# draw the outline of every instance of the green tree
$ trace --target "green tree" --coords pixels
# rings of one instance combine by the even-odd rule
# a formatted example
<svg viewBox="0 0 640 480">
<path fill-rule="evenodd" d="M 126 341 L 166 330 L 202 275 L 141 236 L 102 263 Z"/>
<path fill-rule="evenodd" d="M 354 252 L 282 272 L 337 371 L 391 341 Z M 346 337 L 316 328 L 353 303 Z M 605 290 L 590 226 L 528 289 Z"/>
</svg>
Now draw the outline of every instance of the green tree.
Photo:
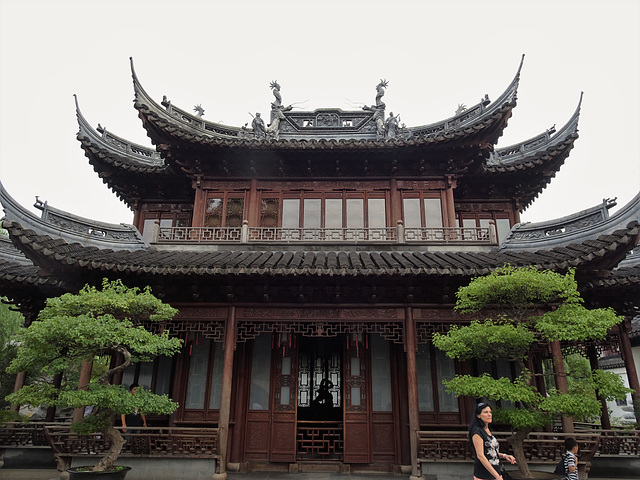
<svg viewBox="0 0 640 480">
<path fill-rule="evenodd" d="M 39 373 L 38 380 L 6 398 L 12 403 L 77 408 L 89 405 L 97 407 L 96 411 L 85 419 L 72 425 L 72 429 L 81 435 L 101 432 L 110 442 L 110 449 L 92 470 L 97 471 L 111 470 L 126 441 L 113 425 L 116 416 L 140 409 L 142 413 L 171 414 L 178 405 L 165 395 L 156 395 L 142 388 L 134 395 L 119 385 L 112 385 L 110 381 L 113 375 L 124 370 L 133 362 L 148 361 L 159 355 L 171 356 L 181 348 L 181 341 L 177 338 L 170 338 L 167 331 L 155 335 L 140 324 L 169 321 L 178 311 L 157 299 L 149 289 L 128 288 L 119 281 L 103 281 L 101 290 L 87 285 L 77 294 L 67 294 L 49 300 L 36 321 L 19 335 L 20 347 L 9 368 L 11 372 Z M 122 364 L 106 371 L 95 381 L 90 383 L 85 390 L 78 390 L 78 384 L 72 385 L 68 382 L 58 391 L 49 381 L 55 374 L 62 374 L 81 360 L 119 353 L 124 360 Z"/>
<path fill-rule="evenodd" d="M 5 396 L 12 392 L 14 387 L 15 376 L 6 372 L 6 369 L 15 356 L 17 348 L 15 344 L 11 342 L 12 338 L 22 327 L 24 323 L 24 318 L 19 312 L 12 310 L 7 303 L 7 299 L 3 297 L 0 300 L 0 409 L 4 409 L 8 407 L 10 403 L 5 400 Z"/>
<path fill-rule="evenodd" d="M 516 379 L 494 378 L 485 373 L 479 376 L 457 375 L 449 381 L 444 381 L 447 389 L 459 396 L 463 395 L 495 401 L 502 400 L 513 403 L 513 408 L 494 409 L 494 419 L 513 426 L 514 434 L 509 439 L 521 473 L 526 478 L 531 476 L 523 448 L 523 442 L 531 431 L 549 424 L 554 419 L 561 415 L 580 418 L 593 418 L 599 414 L 601 406 L 595 393 L 607 399 L 622 398 L 628 391 L 619 377 L 609 372 L 573 369 L 581 374 L 572 380 L 570 393 L 563 393 L 551 387 L 545 397 L 535 388 L 534 375 L 527 367 L 527 358 L 533 342 L 570 341 L 581 342 L 604 338 L 611 327 L 623 320 L 610 309 L 585 309 L 572 271 L 564 275 L 549 271 L 538 271 L 534 267 L 518 268 L 506 266 L 486 276 L 473 279 L 469 285 L 458 290 L 456 309 L 464 313 L 491 312 L 491 318 L 471 322 L 468 326 L 452 326 L 447 334 L 434 335 L 434 345 L 452 358 L 462 360 L 505 360 L 517 363 L 520 374 Z"/>
</svg>

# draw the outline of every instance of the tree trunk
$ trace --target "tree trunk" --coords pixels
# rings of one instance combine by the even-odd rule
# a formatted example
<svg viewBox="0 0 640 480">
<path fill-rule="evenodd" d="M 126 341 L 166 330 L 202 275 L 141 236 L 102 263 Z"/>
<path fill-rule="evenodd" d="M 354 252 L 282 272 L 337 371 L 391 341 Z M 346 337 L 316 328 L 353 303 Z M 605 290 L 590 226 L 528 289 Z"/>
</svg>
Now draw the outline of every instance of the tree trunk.
<svg viewBox="0 0 640 480">
<path fill-rule="evenodd" d="M 516 460 L 519 471 L 523 478 L 531 478 L 531 474 L 524 451 L 523 444 L 525 440 L 533 429 L 527 429 L 516 431 L 508 440 L 512 447 L 514 456 Z"/>
<path fill-rule="evenodd" d="M 92 470 L 95 471 L 102 471 L 107 470 L 113 467 L 116 461 L 119 456 L 126 441 L 118 430 L 112 426 L 110 426 L 101 433 L 105 434 L 106 438 L 110 440 L 110 447 L 105 455 Z"/>
</svg>

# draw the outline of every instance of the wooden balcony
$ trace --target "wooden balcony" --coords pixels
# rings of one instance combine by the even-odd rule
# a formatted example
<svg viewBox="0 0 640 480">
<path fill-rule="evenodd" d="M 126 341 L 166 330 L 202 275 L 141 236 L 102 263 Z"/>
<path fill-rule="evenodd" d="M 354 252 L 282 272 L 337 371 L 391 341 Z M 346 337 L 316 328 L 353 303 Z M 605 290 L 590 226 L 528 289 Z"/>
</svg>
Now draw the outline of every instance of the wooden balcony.
<svg viewBox="0 0 640 480">
<path fill-rule="evenodd" d="M 293 228 L 271 227 L 249 227 L 246 220 L 242 227 L 161 227 L 156 224 L 152 243 L 163 244 L 260 244 L 268 243 L 279 244 L 301 243 L 316 244 L 432 244 L 459 245 L 470 244 L 487 245 L 498 244 L 494 225 L 487 228 L 451 227 L 429 228 L 405 228 L 400 221 L 396 227 L 370 228 Z"/>
</svg>

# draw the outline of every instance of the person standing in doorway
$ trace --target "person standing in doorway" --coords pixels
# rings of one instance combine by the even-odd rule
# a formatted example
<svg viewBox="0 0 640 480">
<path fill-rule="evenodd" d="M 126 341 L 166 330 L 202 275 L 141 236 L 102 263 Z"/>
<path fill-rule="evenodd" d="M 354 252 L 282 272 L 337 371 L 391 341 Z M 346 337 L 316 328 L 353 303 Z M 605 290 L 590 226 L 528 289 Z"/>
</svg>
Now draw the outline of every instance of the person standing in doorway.
<svg viewBox="0 0 640 480">
<path fill-rule="evenodd" d="M 136 411 L 126 414 L 121 414 L 122 428 L 122 432 L 133 434 L 141 432 L 139 427 L 146 427 L 147 425 L 145 414 L 141 413 L 139 409 L 136 409 Z M 136 382 L 130 385 L 129 390 L 131 394 L 136 394 L 137 390 L 139 386 Z"/>
</svg>

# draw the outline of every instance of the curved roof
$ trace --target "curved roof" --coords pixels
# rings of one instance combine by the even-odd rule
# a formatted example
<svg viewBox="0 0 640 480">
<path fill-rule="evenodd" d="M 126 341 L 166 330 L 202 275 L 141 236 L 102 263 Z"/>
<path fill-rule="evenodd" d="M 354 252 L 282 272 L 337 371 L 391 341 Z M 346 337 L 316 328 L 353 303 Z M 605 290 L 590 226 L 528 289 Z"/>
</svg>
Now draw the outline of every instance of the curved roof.
<svg viewBox="0 0 640 480">
<path fill-rule="evenodd" d="M 466 145 L 481 143 L 495 144 L 500 136 L 515 104 L 522 62 L 514 79 L 502 95 L 494 103 L 485 99 L 478 104 L 449 119 L 433 124 L 407 128 L 407 132 L 394 138 L 376 139 L 375 131 L 354 131 L 353 122 L 347 125 L 339 119 L 332 123 L 332 132 L 329 136 L 326 131 L 319 128 L 315 122 L 309 128 L 294 119 L 305 115 L 314 119 L 314 112 L 284 112 L 284 121 L 291 127 L 281 132 L 278 140 L 255 138 L 251 129 L 233 127 L 206 121 L 172 105 L 170 101 L 164 99 L 161 106 L 150 97 L 142 86 L 137 76 L 131 59 L 132 74 L 135 94 L 134 104 L 154 144 L 166 143 L 170 140 L 205 146 L 238 147 L 253 149 L 377 149 L 455 144 Z M 345 116 L 363 115 L 362 111 L 346 112 Z M 372 120 L 364 118 L 358 124 L 369 124 Z"/>
<path fill-rule="evenodd" d="M 6 220 L 10 222 L 16 222 L 27 228 L 31 228 L 56 241 L 77 243 L 81 245 L 90 246 L 98 245 L 102 248 L 117 250 L 137 250 L 147 247 L 141 235 L 134 226 L 125 224 L 112 224 L 88 219 L 51 207 L 45 202 L 37 201 L 34 206 L 42 211 L 42 218 L 39 218 L 31 212 L 23 207 L 11 197 L 0 181 L 0 203 L 3 208 Z"/>
<path fill-rule="evenodd" d="M 61 270 L 126 272 L 143 275 L 161 275 L 194 276 L 200 278 L 220 276 L 347 276 L 351 277 L 408 276 L 468 276 L 483 275 L 507 263 L 514 265 L 536 265 L 542 268 L 565 270 L 572 267 L 601 268 L 613 268 L 635 244 L 640 230 L 640 222 L 631 222 L 624 228 L 582 243 L 570 243 L 562 246 L 539 251 L 467 252 L 368 251 L 301 251 L 209 250 L 205 251 L 163 250 L 145 247 L 134 251 L 105 249 L 68 242 L 24 227 L 17 221 L 4 221 L 3 227 L 8 230 L 15 245 L 37 264 L 51 271 Z"/>
<path fill-rule="evenodd" d="M 604 235 L 621 228 L 633 221 L 640 221 L 640 191 L 630 202 L 610 217 L 608 210 L 616 205 L 615 200 L 604 199 L 602 204 L 561 218 L 542 222 L 518 224 L 513 227 L 509 235 L 500 246 L 500 251 L 533 251 L 545 248 L 552 248 L 578 241 L 583 242 Z"/>
</svg>

